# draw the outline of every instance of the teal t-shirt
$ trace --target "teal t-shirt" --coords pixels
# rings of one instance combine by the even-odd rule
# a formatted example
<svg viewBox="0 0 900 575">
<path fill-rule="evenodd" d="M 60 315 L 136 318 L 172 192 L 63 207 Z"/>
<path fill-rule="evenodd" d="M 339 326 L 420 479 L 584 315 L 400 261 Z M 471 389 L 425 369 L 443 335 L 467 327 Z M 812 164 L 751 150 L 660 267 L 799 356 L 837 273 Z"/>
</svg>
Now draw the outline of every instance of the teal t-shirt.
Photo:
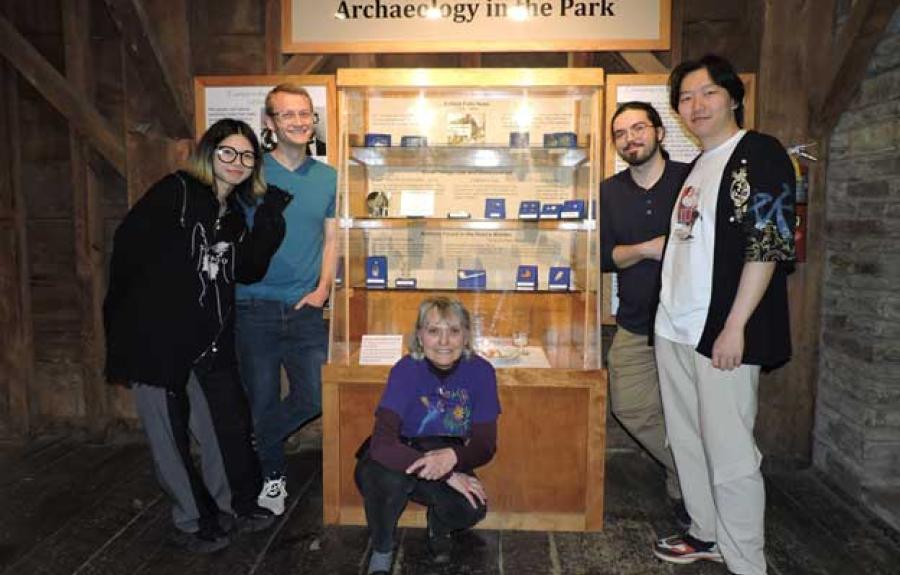
<svg viewBox="0 0 900 575">
<path fill-rule="evenodd" d="M 266 153 L 263 166 L 266 182 L 289 192 L 294 197 L 285 210 L 286 232 L 283 242 L 274 255 L 264 278 L 258 283 L 248 285 L 238 284 L 237 289 L 237 299 L 262 299 L 294 303 L 317 287 L 320 274 L 324 236 L 324 219 L 335 217 L 336 169 L 309 157 L 295 170 L 289 171 L 270 155 Z M 248 211 L 248 219 L 252 226 L 253 208 Z"/>
</svg>

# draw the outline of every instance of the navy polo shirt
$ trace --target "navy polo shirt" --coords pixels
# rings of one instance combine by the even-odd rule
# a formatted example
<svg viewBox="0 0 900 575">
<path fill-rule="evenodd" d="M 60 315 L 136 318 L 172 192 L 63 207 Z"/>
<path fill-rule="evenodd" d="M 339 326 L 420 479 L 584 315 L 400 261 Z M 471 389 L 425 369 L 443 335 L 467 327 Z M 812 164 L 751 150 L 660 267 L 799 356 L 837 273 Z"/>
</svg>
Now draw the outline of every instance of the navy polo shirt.
<svg viewBox="0 0 900 575">
<path fill-rule="evenodd" d="M 662 177 L 648 190 L 641 187 L 633 180 L 630 169 L 624 170 L 602 182 L 600 191 L 601 207 L 601 267 L 603 272 L 616 272 L 618 276 L 618 290 L 619 306 L 616 316 L 618 324 L 629 331 L 642 335 L 649 335 L 651 309 L 658 298 L 658 279 L 660 262 L 649 259 L 645 259 L 625 269 L 619 269 L 613 261 L 612 252 L 615 246 L 637 244 L 668 233 L 671 213 L 681 185 L 690 170 L 691 165 L 667 160 Z"/>
</svg>

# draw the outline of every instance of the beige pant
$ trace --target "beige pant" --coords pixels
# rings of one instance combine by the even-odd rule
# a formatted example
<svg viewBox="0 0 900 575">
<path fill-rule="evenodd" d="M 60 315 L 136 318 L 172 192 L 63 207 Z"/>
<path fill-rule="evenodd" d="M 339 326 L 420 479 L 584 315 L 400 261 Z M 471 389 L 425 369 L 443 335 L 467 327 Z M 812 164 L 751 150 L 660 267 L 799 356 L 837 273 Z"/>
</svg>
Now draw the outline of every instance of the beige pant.
<svg viewBox="0 0 900 575">
<path fill-rule="evenodd" d="M 713 368 L 711 360 L 695 351 L 692 346 L 673 342 L 656 335 L 655 343 L 667 429 L 683 489 L 686 508 L 692 519 L 690 534 L 703 541 L 716 541 L 730 571 L 744 575 L 763 575 L 767 572 L 764 548 L 765 489 L 760 469 L 761 456 L 755 441 L 753 432 L 757 408 L 759 366 L 745 365 L 730 371 Z"/>
<path fill-rule="evenodd" d="M 654 349 L 647 344 L 647 337 L 630 332 L 619 326 L 614 337 L 608 356 L 611 407 L 613 414 L 633 438 L 655 459 L 665 467 L 667 492 L 670 498 L 681 499 L 681 491 L 672 454 L 667 444 Z"/>
</svg>

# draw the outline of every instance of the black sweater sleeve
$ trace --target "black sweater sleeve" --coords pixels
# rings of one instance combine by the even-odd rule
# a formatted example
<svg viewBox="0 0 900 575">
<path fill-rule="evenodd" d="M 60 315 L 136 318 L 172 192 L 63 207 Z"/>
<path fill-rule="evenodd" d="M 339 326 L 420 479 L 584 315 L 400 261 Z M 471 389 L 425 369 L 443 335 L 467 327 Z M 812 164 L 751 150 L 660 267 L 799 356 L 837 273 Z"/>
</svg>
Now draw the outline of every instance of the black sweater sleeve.
<svg viewBox="0 0 900 575">
<path fill-rule="evenodd" d="M 496 420 L 484 423 L 474 423 L 471 428 L 471 434 L 465 445 L 460 447 L 454 447 L 458 460 L 454 470 L 462 472 L 468 472 L 488 463 L 493 457 L 496 451 L 497 431 L 497 424 Z"/>
<path fill-rule="evenodd" d="M 402 421 L 399 415 L 393 411 L 385 408 L 378 408 L 375 413 L 375 422 L 370 447 L 370 455 L 372 459 L 392 470 L 403 472 L 422 455 L 419 451 L 408 446 L 400 441 L 400 432 Z"/>
<path fill-rule="evenodd" d="M 261 204 L 257 207 L 254 217 L 254 224 L 252 228 L 246 231 L 235 245 L 236 254 L 235 273 L 237 281 L 247 284 L 260 281 L 265 275 L 272 257 L 280 246 L 285 234 L 285 223 L 283 215 L 283 211 L 292 198 L 288 193 L 274 186 L 269 186 Z"/>
</svg>

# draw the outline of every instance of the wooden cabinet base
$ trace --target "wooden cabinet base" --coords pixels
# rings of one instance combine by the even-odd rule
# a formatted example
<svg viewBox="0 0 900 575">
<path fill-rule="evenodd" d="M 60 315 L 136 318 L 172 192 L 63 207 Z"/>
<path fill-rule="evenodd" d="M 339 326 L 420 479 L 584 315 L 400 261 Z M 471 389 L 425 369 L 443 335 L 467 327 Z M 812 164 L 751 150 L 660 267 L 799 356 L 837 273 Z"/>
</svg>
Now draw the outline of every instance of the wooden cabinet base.
<svg viewBox="0 0 900 575">
<path fill-rule="evenodd" d="M 480 528 L 561 531 L 596 531 L 602 529 L 607 375 L 599 370 L 545 369 L 498 369 L 497 374 L 502 413 L 499 420 L 497 453 L 492 462 L 478 470 L 489 496 L 489 513 Z M 328 365 L 323 368 L 323 515 L 325 524 L 365 525 L 361 499 L 354 482 L 355 452 L 363 440 L 371 433 L 374 411 L 387 379 L 389 367 L 356 367 Z M 401 525 L 424 526 L 424 511 L 412 503 L 401 519 Z"/>
</svg>

